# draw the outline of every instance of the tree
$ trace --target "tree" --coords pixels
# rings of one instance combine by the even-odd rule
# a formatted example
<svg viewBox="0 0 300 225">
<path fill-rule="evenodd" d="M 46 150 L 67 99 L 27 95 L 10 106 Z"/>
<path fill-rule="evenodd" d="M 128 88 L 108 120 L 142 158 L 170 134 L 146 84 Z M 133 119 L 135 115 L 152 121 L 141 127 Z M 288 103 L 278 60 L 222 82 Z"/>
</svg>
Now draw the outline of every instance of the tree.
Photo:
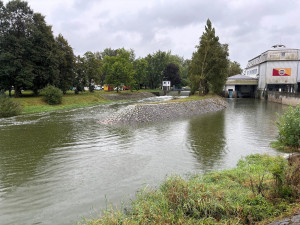
<svg viewBox="0 0 300 225">
<path fill-rule="evenodd" d="M 119 50 L 115 49 L 107 48 L 103 50 L 104 51 L 100 53 L 100 54 L 103 60 L 105 57 L 106 56 L 117 56 L 117 51 Z"/>
<path fill-rule="evenodd" d="M 117 51 L 119 50 L 115 49 L 107 48 L 102 51 L 104 52 L 99 53 L 99 54 L 98 58 L 99 56 L 101 60 L 105 60 L 103 59 L 107 56 L 117 56 Z M 101 73 L 100 80 L 101 85 L 104 85 L 106 77 L 106 71 L 102 69 Z"/>
<path fill-rule="evenodd" d="M 163 78 L 163 73 L 169 61 L 170 52 L 165 52 L 158 50 L 160 51 L 158 51 L 152 55 L 149 54 L 145 59 L 146 59 L 148 63 L 147 76 L 147 84 L 151 89 L 155 89 L 159 87 L 161 85 Z"/>
<path fill-rule="evenodd" d="M 87 80 L 88 88 L 89 86 L 89 91 L 92 92 L 94 91 L 94 84 L 100 81 L 101 71 L 101 60 L 95 56 L 96 55 L 89 51 L 84 54 L 84 59 L 85 71 Z"/>
<path fill-rule="evenodd" d="M 145 85 L 146 81 L 147 71 L 148 64 L 147 60 L 143 58 L 138 58 L 140 59 L 135 60 L 134 65 L 134 73 L 133 77 L 134 83 L 134 88 L 137 90 L 141 89 L 142 86 Z"/>
<path fill-rule="evenodd" d="M 108 56 L 104 57 L 102 71 L 106 74 L 106 78 L 105 81 L 107 84 L 111 84 L 115 86 L 117 89 L 118 92 L 122 84 L 128 86 L 132 83 L 134 71 L 133 69 L 133 65 L 131 62 L 131 57 L 130 59 L 131 54 L 130 51 L 126 51 L 123 47 L 122 49 L 118 49 L 117 54 L 116 56 Z"/>
<path fill-rule="evenodd" d="M 59 73 L 58 66 L 58 58 L 55 52 L 56 43 L 52 32 L 51 27 L 46 24 L 44 16 L 36 12 L 33 17 L 34 24 L 33 29 L 32 36 L 33 34 L 32 41 L 31 58 L 33 65 L 33 71 L 34 77 L 33 82 L 32 89 L 37 96 L 38 90 L 42 89 L 49 84 L 53 84 L 58 77 Z"/>
<path fill-rule="evenodd" d="M 167 81 L 171 81 L 171 85 L 176 85 L 174 86 L 180 87 L 181 85 L 181 78 L 179 72 L 179 66 L 176 65 L 172 63 L 171 63 L 169 64 L 168 64 L 164 71 L 164 79 L 169 80 Z"/>
<path fill-rule="evenodd" d="M 243 70 L 242 69 L 239 63 L 235 61 L 234 62 L 230 61 L 229 62 L 229 70 L 228 75 L 229 77 L 234 75 L 241 74 Z"/>
<path fill-rule="evenodd" d="M 56 39 L 57 46 L 56 53 L 58 57 L 59 64 L 58 65 L 59 74 L 58 78 L 59 79 L 54 82 L 56 86 L 62 90 L 65 95 L 67 93 L 65 92 L 69 89 L 73 82 L 75 76 L 74 69 L 75 62 L 75 58 L 72 47 L 71 47 L 61 34 L 59 34 L 59 35 Z"/>
<path fill-rule="evenodd" d="M 80 92 L 84 91 L 84 88 L 87 84 L 86 72 L 84 71 L 86 70 L 85 65 L 84 58 L 79 56 L 78 55 L 75 59 L 75 75 L 73 83 L 73 85 L 75 88 L 75 94 L 77 94 Z"/>
<path fill-rule="evenodd" d="M 72 49 L 63 38 L 61 35 L 55 40 L 50 26 L 46 24 L 44 16 L 38 13 L 34 13 L 30 8 L 27 3 L 19 0 L 15 0 L 8 2 L 5 7 L 2 1 L 0 1 L 0 79 L 0 88 L 2 91 L 9 90 L 10 97 L 12 88 L 14 88 L 16 97 L 21 96 L 21 89 L 32 89 L 36 95 L 39 89 L 43 88 L 49 84 L 55 85 L 65 89 L 66 80 L 70 81 L 70 75 L 73 68 L 72 62 Z"/>
<path fill-rule="evenodd" d="M 189 81 L 188 77 L 190 64 L 191 64 L 191 60 L 189 59 L 187 59 L 183 61 L 182 66 L 182 70 L 181 75 L 182 81 L 181 81 L 183 86 L 188 86 L 190 82 Z"/>
<path fill-rule="evenodd" d="M 189 73 L 190 71 L 190 77 L 192 89 L 192 93 L 199 89 L 199 95 L 207 94 L 210 91 L 214 93 L 219 93 L 222 89 L 225 84 L 227 78 L 228 68 L 228 45 L 219 43 L 219 37 L 215 35 L 215 30 L 212 26 L 211 22 L 208 18 L 205 28 L 205 31 L 200 39 L 200 43 L 197 47 L 197 51 L 193 53 Z"/>
<path fill-rule="evenodd" d="M 12 85 L 14 88 L 16 97 L 21 96 L 21 89 L 32 86 L 34 77 L 33 72 L 33 65 L 31 61 L 31 51 L 33 46 L 31 41 L 32 29 L 34 21 L 33 20 L 33 12 L 29 7 L 27 2 L 23 2 L 19 0 L 15 0 L 7 3 L 5 8 L 2 1 L 0 3 L 0 50 L 1 48 L 0 57 L 0 87 L 9 90 L 10 96 L 11 94 Z"/>
</svg>

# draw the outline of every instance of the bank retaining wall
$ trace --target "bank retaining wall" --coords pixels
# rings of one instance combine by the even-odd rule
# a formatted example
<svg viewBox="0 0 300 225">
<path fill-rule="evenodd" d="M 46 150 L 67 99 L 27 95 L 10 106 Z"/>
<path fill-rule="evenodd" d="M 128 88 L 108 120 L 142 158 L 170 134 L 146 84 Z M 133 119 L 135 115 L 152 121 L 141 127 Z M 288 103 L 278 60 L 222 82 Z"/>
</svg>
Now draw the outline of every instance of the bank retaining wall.
<svg viewBox="0 0 300 225">
<path fill-rule="evenodd" d="M 300 93 L 292 93 L 280 92 L 268 91 L 267 93 L 267 97 L 268 101 L 279 103 L 287 105 L 297 106 L 295 105 L 300 104 Z"/>
</svg>

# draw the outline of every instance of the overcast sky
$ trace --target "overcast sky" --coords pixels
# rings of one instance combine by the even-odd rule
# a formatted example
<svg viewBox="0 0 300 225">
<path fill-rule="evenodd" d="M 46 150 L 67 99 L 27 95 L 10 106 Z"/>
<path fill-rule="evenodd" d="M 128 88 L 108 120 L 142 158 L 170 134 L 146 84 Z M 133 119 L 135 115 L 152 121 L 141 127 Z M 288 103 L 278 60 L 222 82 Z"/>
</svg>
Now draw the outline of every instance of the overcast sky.
<svg viewBox="0 0 300 225">
<path fill-rule="evenodd" d="M 211 20 L 217 34 L 220 38 L 220 42 L 229 44 L 230 60 L 239 62 L 244 68 L 248 60 L 269 49 L 272 45 L 281 43 L 291 48 L 300 48 L 300 0 L 294 0 L 209 0 L 79 0 L 27 0 L 34 12 L 39 12 L 46 17 L 47 24 L 51 25 L 55 35 L 62 34 L 73 48 L 76 55 L 81 55 L 88 51 L 97 52 L 109 47 L 116 48 L 134 49 L 137 57 L 142 57 L 159 50 L 166 51 L 171 50 L 172 54 L 176 54 L 185 58 L 191 58 L 200 37 L 203 33 L 207 18 Z"/>
</svg>

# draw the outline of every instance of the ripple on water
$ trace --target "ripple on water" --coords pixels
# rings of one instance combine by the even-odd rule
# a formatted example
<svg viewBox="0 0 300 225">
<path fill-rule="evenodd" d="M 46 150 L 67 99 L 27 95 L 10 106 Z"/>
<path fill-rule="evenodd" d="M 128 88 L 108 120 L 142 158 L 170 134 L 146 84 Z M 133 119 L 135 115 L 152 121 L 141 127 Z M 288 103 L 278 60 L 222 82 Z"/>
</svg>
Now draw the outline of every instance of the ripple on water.
<svg viewBox="0 0 300 225">
<path fill-rule="evenodd" d="M 137 190 L 145 184 L 156 186 L 164 179 L 166 175 L 202 172 L 218 169 L 234 167 L 237 161 L 243 156 L 253 153 L 277 153 L 266 145 L 268 141 L 276 137 L 276 128 L 269 123 L 274 119 L 274 111 L 280 111 L 279 106 L 252 101 L 231 101 L 227 110 L 217 113 L 172 121 L 167 121 L 132 125 L 112 126 L 104 125 L 97 123 L 100 119 L 133 103 L 108 105 L 40 115 L 28 115 L 0 120 L 0 224 L 33 224 L 37 223 L 50 224 L 74 224 L 79 221 L 81 216 L 89 216 L 92 208 L 98 212 L 106 206 L 106 197 L 113 203 L 119 204 L 121 200 L 134 196 Z"/>
</svg>

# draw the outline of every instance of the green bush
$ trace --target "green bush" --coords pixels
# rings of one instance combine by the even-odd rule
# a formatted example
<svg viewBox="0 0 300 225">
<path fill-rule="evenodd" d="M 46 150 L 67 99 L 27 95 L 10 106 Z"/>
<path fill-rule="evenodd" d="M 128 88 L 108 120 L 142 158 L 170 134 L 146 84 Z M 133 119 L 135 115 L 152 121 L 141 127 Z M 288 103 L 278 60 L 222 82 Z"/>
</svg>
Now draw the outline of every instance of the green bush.
<svg viewBox="0 0 300 225">
<path fill-rule="evenodd" d="M 4 96 L 0 96 L 0 117 L 10 117 L 15 116 L 20 114 L 22 110 L 21 106 L 8 97 Z"/>
<path fill-rule="evenodd" d="M 279 120 L 276 124 L 279 130 L 278 141 L 282 144 L 286 146 L 299 148 L 300 146 L 300 105 L 298 105 L 294 109 L 291 105 L 288 109 L 283 115 L 278 116 Z"/>
<path fill-rule="evenodd" d="M 59 89 L 53 86 L 48 86 L 42 90 L 43 100 L 50 105 L 56 105 L 61 104 L 62 100 L 63 92 Z"/>
</svg>

